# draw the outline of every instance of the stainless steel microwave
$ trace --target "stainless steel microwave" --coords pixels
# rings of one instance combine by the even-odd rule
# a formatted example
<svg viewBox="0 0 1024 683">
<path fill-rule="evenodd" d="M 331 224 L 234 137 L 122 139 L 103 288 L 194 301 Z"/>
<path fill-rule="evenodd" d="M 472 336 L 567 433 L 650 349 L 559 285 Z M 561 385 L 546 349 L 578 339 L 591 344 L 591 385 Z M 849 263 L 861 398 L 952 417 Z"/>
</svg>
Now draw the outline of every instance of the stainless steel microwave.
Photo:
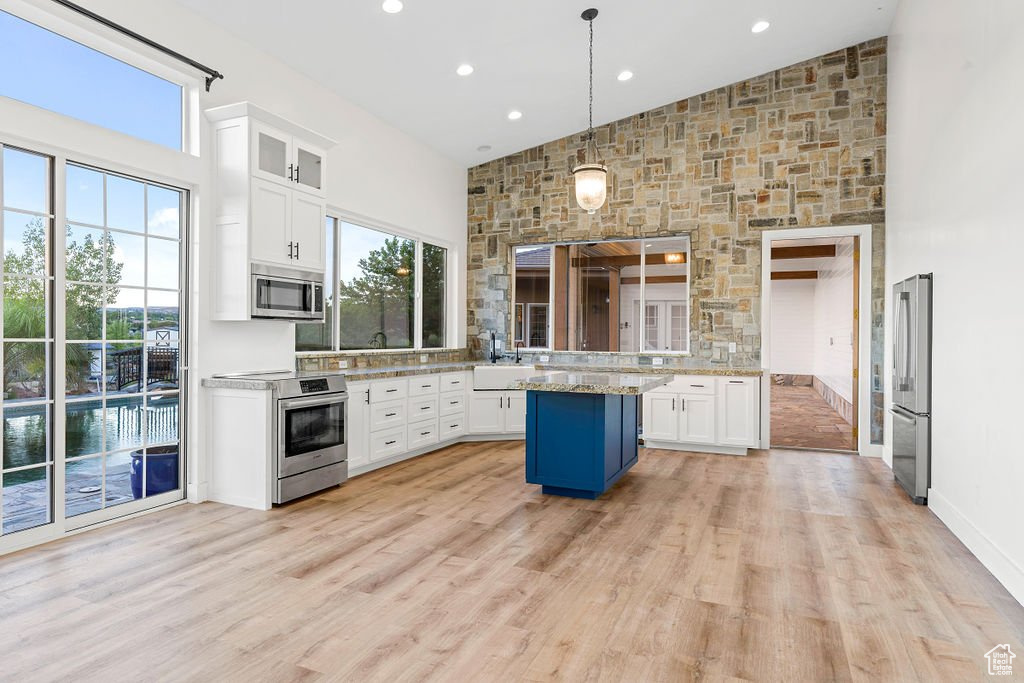
<svg viewBox="0 0 1024 683">
<path fill-rule="evenodd" d="M 308 321 L 324 320 L 323 275 L 318 273 L 263 265 L 253 263 L 251 273 L 252 283 L 251 318 L 282 319 Z"/>
</svg>

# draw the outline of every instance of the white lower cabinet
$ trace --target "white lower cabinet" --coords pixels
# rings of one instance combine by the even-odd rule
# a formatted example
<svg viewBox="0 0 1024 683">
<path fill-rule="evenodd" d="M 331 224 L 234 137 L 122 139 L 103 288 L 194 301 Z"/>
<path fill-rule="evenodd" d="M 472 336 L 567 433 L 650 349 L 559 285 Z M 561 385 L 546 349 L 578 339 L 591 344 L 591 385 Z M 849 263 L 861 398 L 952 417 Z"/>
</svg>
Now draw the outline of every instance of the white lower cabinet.
<svg viewBox="0 0 1024 683">
<path fill-rule="evenodd" d="M 510 434 L 526 434 L 526 391 L 480 390 L 471 392 L 469 399 L 469 433 L 501 435 Z"/>
<path fill-rule="evenodd" d="M 760 381 L 758 377 L 724 377 L 680 376 L 668 385 L 645 393 L 643 399 L 643 436 L 646 443 L 653 447 L 719 451 L 729 453 L 742 453 L 759 445 Z"/>
<path fill-rule="evenodd" d="M 403 452 L 407 449 L 406 427 L 404 426 L 372 433 L 371 442 L 371 452 L 370 456 L 371 462 L 375 462 L 383 460 Z"/>
<path fill-rule="evenodd" d="M 369 387 L 368 383 L 349 383 L 347 387 L 349 395 L 347 418 L 347 443 L 348 463 L 349 471 L 366 466 L 370 463 L 370 422 Z"/>
<path fill-rule="evenodd" d="M 757 447 L 759 439 L 759 383 L 757 378 L 739 378 L 719 377 L 717 391 L 718 411 L 722 415 L 718 421 L 717 440 L 721 445 L 744 447 Z"/>
<path fill-rule="evenodd" d="M 349 472 L 357 475 L 431 450 L 431 446 L 460 437 L 466 433 L 466 387 L 471 385 L 471 374 L 462 372 L 452 373 L 415 375 L 411 377 L 353 382 L 348 385 L 349 394 L 348 423 Z"/>
</svg>

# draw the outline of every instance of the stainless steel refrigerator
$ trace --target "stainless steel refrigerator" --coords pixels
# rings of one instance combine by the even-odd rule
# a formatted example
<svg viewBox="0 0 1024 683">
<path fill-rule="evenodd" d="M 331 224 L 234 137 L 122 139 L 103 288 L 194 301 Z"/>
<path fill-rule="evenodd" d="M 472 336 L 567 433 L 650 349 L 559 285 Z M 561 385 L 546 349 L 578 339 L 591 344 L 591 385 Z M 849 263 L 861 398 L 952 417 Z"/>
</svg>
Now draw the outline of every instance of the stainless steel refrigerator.
<svg viewBox="0 0 1024 683">
<path fill-rule="evenodd" d="M 893 286 L 893 366 L 892 370 L 893 404 L 890 409 L 893 416 L 893 471 L 896 479 L 916 504 L 926 504 L 930 479 L 931 414 L 931 315 L 932 275 L 914 275 Z"/>
</svg>

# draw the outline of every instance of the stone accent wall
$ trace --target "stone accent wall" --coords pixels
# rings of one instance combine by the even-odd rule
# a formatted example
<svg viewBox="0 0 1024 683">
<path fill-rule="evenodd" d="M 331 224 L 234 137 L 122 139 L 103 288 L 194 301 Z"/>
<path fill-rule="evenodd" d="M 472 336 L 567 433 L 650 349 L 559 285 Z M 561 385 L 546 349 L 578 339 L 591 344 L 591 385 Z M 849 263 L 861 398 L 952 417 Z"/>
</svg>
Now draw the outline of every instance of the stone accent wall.
<svg viewBox="0 0 1024 683">
<path fill-rule="evenodd" d="M 603 209 L 591 217 L 575 205 L 571 168 L 584 158 L 584 134 L 577 134 L 474 167 L 468 173 L 468 345 L 475 351 L 482 349 L 491 329 L 507 340 L 509 322 L 510 246 L 534 243 L 690 234 L 692 242 L 691 350 L 698 360 L 749 365 L 760 362 L 760 292 L 761 232 L 767 229 L 865 224 L 873 225 L 873 371 L 881 388 L 886 107 L 886 39 L 870 41 L 595 128 L 596 141 L 609 168 L 609 198 Z M 728 354 L 729 342 L 737 343 L 738 353 Z"/>
</svg>

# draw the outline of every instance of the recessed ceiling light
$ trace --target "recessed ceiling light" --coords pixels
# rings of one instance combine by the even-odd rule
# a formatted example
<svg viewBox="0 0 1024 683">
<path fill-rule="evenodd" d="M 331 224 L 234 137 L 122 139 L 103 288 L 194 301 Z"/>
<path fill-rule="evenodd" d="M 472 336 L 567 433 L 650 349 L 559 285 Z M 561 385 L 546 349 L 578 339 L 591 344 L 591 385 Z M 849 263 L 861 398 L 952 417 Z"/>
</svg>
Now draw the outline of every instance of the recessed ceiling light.
<svg viewBox="0 0 1024 683">
<path fill-rule="evenodd" d="M 474 67 L 468 64 L 462 64 L 456 68 L 456 73 L 461 76 L 468 76 L 474 72 Z"/>
<path fill-rule="evenodd" d="M 758 20 L 751 28 L 751 32 L 757 34 L 766 31 L 770 26 L 770 22 L 763 20 Z"/>
<path fill-rule="evenodd" d="M 620 81 L 627 81 L 633 77 L 634 73 L 628 70 L 624 70 L 616 77 Z"/>
<path fill-rule="evenodd" d="M 514 121 L 520 119 L 523 115 L 519 110 L 514 110 L 509 112 L 507 116 L 509 120 L 513 120 Z"/>
<path fill-rule="evenodd" d="M 402 11 L 403 7 L 403 2 L 400 0 L 384 0 L 382 7 L 383 10 L 388 13 L 394 14 Z"/>
<path fill-rule="evenodd" d="M 484 144 L 486 145 L 481 145 L 477 147 L 477 151 L 482 152 L 486 152 L 491 150 L 492 149 L 491 145 L 488 145 Z"/>
</svg>

